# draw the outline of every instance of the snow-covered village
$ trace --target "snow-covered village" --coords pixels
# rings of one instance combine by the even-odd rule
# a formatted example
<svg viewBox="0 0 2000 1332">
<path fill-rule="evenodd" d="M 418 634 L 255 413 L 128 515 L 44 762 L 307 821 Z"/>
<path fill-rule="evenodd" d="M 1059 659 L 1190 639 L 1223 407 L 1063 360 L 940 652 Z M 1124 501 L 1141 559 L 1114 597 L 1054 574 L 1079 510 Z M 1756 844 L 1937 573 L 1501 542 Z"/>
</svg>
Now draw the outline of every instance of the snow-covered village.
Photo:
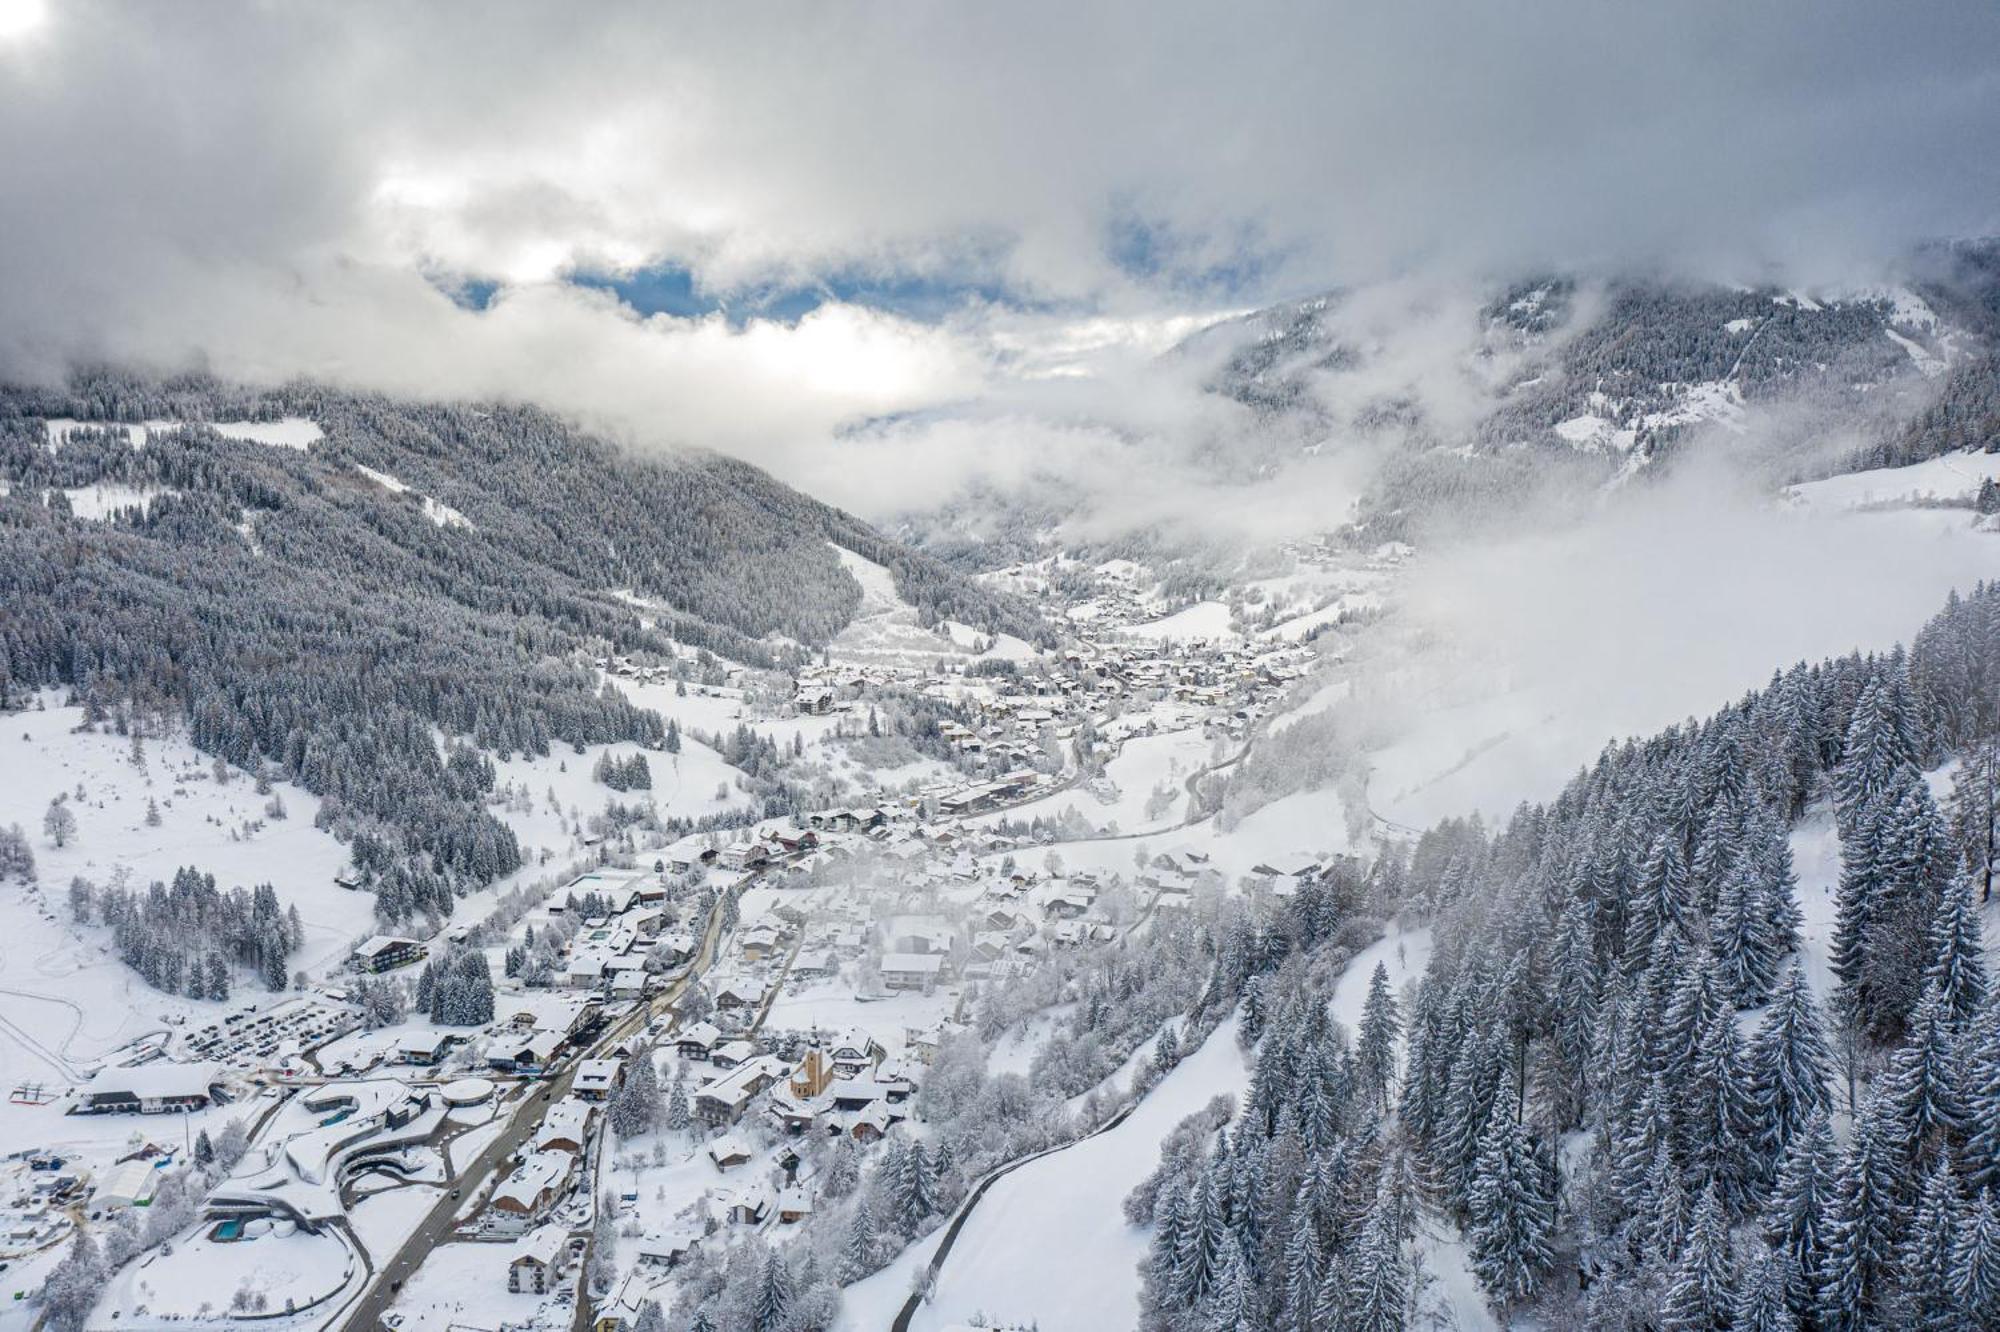
<svg viewBox="0 0 2000 1332">
<path fill-rule="evenodd" d="M 1983 1332 L 2000 1328 L 2000 246 L 2000 9 L 1777 0 L 1754 6 L 1186 4 L 719 6 L 0 0 L 0 1332 Z"/>
</svg>

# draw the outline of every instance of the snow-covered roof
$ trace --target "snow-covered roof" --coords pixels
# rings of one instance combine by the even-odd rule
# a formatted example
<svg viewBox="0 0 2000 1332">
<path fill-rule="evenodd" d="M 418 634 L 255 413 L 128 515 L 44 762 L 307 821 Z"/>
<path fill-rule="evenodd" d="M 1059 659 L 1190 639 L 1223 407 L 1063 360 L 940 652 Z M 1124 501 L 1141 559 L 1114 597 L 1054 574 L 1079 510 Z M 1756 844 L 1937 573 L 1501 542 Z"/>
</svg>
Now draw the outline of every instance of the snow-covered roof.
<svg viewBox="0 0 2000 1332">
<path fill-rule="evenodd" d="M 568 1235 L 561 1226 L 545 1225 L 531 1232 L 521 1243 L 512 1258 L 512 1262 L 531 1261 L 544 1266 L 556 1266 L 568 1241 Z"/>
<path fill-rule="evenodd" d="M 580 1146 L 586 1139 L 592 1108 L 591 1104 L 572 1097 L 566 1097 L 548 1111 L 536 1136 L 537 1149 L 546 1149 L 550 1144 L 560 1142 L 574 1142 Z"/>
<path fill-rule="evenodd" d="M 183 1063 L 158 1061 L 140 1066 L 101 1069 L 83 1089 L 90 1098 L 102 1098 L 129 1095 L 140 1099 L 208 1096 L 210 1087 L 221 1078 L 219 1066 L 212 1062 Z"/>
</svg>

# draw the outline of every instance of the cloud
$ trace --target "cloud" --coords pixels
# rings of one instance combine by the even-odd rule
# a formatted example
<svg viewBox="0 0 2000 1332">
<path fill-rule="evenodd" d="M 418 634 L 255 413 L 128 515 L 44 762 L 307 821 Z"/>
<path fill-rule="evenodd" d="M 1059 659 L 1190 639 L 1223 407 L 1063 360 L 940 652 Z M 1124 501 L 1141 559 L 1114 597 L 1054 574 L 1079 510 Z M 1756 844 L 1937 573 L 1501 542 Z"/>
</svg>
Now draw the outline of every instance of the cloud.
<svg viewBox="0 0 2000 1332">
<path fill-rule="evenodd" d="M 1104 390 L 1118 410 L 1016 430 L 1043 380 L 1122 375 L 1194 323 L 1271 295 L 1418 273 L 1443 279 L 1537 265 L 1659 265 L 1827 280 L 1928 236 L 1990 229 L 2000 190 L 1989 147 L 2000 124 L 2000 12 L 1975 6 L 1520 3 L 1415 3 L 1368 10 L 1302 3 L 828 7 L 488 6 L 251 6 L 225 13 L 140 4 L 67 4 L 0 38 L 0 290 L 8 294 L 0 373 L 45 376 L 80 358 L 132 360 L 268 379 L 298 373 L 418 393 L 533 395 L 642 444 L 706 443 L 780 466 L 879 416 L 952 411 L 962 446 L 1017 454 L 956 467 L 1019 468 L 1096 434 L 1128 440 L 1155 380 Z M 714 295 L 870 273 L 1007 295 L 921 321 L 834 301 L 798 322 L 643 319 L 563 280 L 572 271 L 623 273 L 665 263 Z M 438 296 L 436 274 L 504 284 L 491 310 L 465 310 Z M 851 460 L 924 433 L 909 427 L 848 441 L 831 455 Z M 1155 427 L 1201 437 L 1226 422 Z"/>
<path fill-rule="evenodd" d="M 1424 551 L 1398 593 L 1407 621 L 1373 667 L 1367 715 L 1392 742 L 1375 759 L 1374 808 L 1412 826 L 1475 810 L 1503 819 L 1520 799 L 1549 799 L 1611 739 L 1646 735 L 1715 709 L 1768 682 L 1774 668 L 1903 643 L 1957 590 L 2000 575 L 2000 545 L 1963 510 L 1852 511 L 1833 507 L 1789 507 L 1747 479 L 1721 449 L 1695 459 L 1660 484 L 1621 490 L 1587 521 L 1538 525 L 1532 515 L 1497 539 Z"/>
</svg>

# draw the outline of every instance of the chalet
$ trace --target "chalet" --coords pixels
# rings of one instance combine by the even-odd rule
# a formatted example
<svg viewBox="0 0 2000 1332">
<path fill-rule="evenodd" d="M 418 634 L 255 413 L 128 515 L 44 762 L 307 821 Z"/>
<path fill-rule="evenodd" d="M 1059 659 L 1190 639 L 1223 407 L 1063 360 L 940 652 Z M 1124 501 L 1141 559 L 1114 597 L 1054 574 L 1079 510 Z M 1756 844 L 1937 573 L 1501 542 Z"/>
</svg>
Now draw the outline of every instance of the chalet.
<svg viewBox="0 0 2000 1332">
<path fill-rule="evenodd" d="M 922 1029 L 908 1029 L 905 1033 L 905 1052 L 912 1055 L 926 1067 L 932 1063 L 943 1042 L 949 1038 L 966 1032 L 969 1028 L 963 1024 L 947 1020 L 942 1020 L 932 1026 Z"/>
<path fill-rule="evenodd" d="M 136 1067 L 102 1069 L 78 1092 L 78 1102 L 71 1112 L 85 1114 L 128 1113 L 150 1114 L 203 1109 L 215 1102 L 215 1089 L 220 1083 L 220 1069 L 212 1063 L 176 1063 L 162 1061 Z"/>
<path fill-rule="evenodd" d="M 674 931 L 661 936 L 654 944 L 655 951 L 661 953 L 676 965 L 684 964 L 695 955 L 698 945 L 693 935 L 683 931 Z"/>
<path fill-rule="evenodd" d="M 723 1199 L 723 1211 L 728 1221 L 742 1225 L 759 1225 L 769 1217 L 775 1204 L 771 1187 L 760 1181 L 752 1181 Z"/>
<path fill-rule="evenodd" d="M 1052 894 L 1044 900 L 1042 908 L 1046 918 L 1054 920 L 1073 920 L 1085 914 L 1091 907 L 1094 898 L 1074 889 Z"/>
<path fill-rule="evenodd" d="M 1080 946 L 1106 943 L 1116 937 L 1116 929 L 1107 922 L 1073 919 L 1057 922 L 1050 932 L 1051 941 L 1059 946 L 1072 948 Z"/>
<path fill-rule="evenodd" d="M 704 1125 L 714 1127 L 736 1124 L 755 1097 L 780 1081 L 787 1071 L 782 1061 L 772 1056 L 757 1056 L 696 1091 L 691 1107 L 694 1118 Z"/>
<path fill-rule="evenodd" d="M 798 711 L 801 715 L 827 715 L 834 709 L 834 690 L 825 686 L 804 686 L 799 689 L 795 700 Z"/>
<path fill-rule="evenodd" d="M 568 1234 L 559 1226 L 550 1225 L 541 1227 L 530 1233 L 513 1255 L 508 1266 L 508 1289 L 511 1293 L 543 1295 L 556 1289 L 568 1267 L 570 1244 Z"/>
<path fill-rule="evenodd" d="M 726 983 L 719 987 L 715 996 L 716 1007 L 721 1010 L 755 1009 L 762 1003 L 768 990 L 766 985 L 756 980 L 739 978 Z"/>
<path fill-rule="evenodd" d="M 539 1070 L 547 1067 L 566 1038 L 553 1031 L 535 1031 L 523 1038 L 519 1037 L 509 1040 L 496 1039 L 488 1052 L 487 1061 L 490 1066 L 500 1071 L 522 1073 Z"/>
<path fill-rule="evenodd" d="M 679 1266 L 696 1248 L 703 1237 L 699 1229 L 684 1224 L 664 1233 L 644 1235 L 636 1244 L 636 1263 L 642 1268 L 670 1270 Z"/>
<path fill-rule="evenodd" d="M 726 1070 L 736 1068 L 756 1056 L 756 1048 L 750 1041 L 739 1039 L 725 1042 L 716 1046 L 710 1053 L 710 1062 L 715 1068 Z"/>
<path fill-rule="evenodd" d="M 816 979 L 832 977 L 838 973 L 838 961 L 832 949 L 821 949 L 801 950 L 794 960 L 790 973 L 803 978 Z"/>
<path fill-rule="evenodd" d="M 758 925 L 744 931 L 740 941 L 740 948 L 745 960 L 756 962 L 765 960 L 782 947 L 781 936 L 778 930 L 768 925 Z"/>
<path fill-rule="evenodd" d="M 421 961 L 427 954 L 426 946 L 417 940 L 401 937 L 377 935 L 370 938 L 355 948 L 351 956 L 356 969 L 373 973 L 386 972 Z"/>
<path fill-rule="evenodd" d="M 577 1159 L 566 1151 L 537 1151 L 524 1158 L 514 1172 L 495 1189 L 487 1212 L 496 1229 L 520 1233 L 546 1214 L 567 1191 Z"/>
<path fill-rule="evenodd" d="M 581 1155 L 588 1141 L 590 1124 L 594 1113 L 591 1105 L 572 1096 L 557 1102 L 546 1114 L 534 1140 L 536 1150 L 566 1152 L 574 1156 Z"/>
<path fill-rule="evenodd" d="M 844 1135 L 859 1143 L 870 1143 L 880 1141 L 894 1124 L 904 1117 L 898 1114 L 884 1101 L 875 1101 L 856 1111 L 834 1113 L 827 1118 L 829 1132 L 835 1135 Z"/>
<path fill-rule="evenodd" d="M 715 1047 L 721 1041 L 721 1031 L 708 1021 L 699 1021 L 682 1030 L 676 1037 L 677 1052 L 682 1059 L 706 1061 Z"/>
<path fill-rule="evenodd" d="M 811 1215 L 813 1208 L 810 1192 L 803 1186 L 795 1184 L 784 1189 L 780 1194 L 776 1205 L 777 1217 L 780 1224 L 797 1224 Z"/>
<path fill-rule="evenodd" d="M 435 1066 L 451 1048 L 465 1042 L 462 1035 L 436 1030 L 418 1030 L 403 1033 L 397 1040 L 395 1050 L 395 1063 L 416 1066 Z"/>
<path fill-rule="evenodd" d="M 724 1172 L 748 1164 L 755 1154 L 747 1143 L 733 1134 L 724 1134 L 711 1141 L 707 1147 L 707 1153 L 718 1170 Z"/>
<path fill-rule="evenodd" d="M 887 1054 L 886 1048 L 865 1032 L 850 1030 L 839 1037 L 825 1041 L 824 1046 L 828 1060 L 836 1075 L 842 1077 L 854 1077 L 869 1071 L 881 1064 Z"/>
<path fill-rule="evenodd" d="M 819 844 L 819 837 L 811 829 L 795 831 L 784 831 L 774 834 L 773 841 L 787 854 L 798 855 L 813 851 Z"/>
<path fill-rule="evenodd" d="M 638 1267 L 671 1270 L 686 1261 L 702 1240 L 702 1232 L 695 1226 L 677 1226 L 661 1234 L 648 1234 L 641 1236 L 635 1251 L 638 1256 Z"/>
<path fill-rule="evenodd" d="M 891 990 L 905 991 L 924 990 L 936 983 L 940 978 L 945 958 L 939 954 L 888 953 L 882 958 L 881 973 L 885 987 Z"/>
<path fill-rule="evenodd" d="M 585 1059 L 578 1064 L 571 1088 L 575 1095 L 589 1101 L 606 1101 L 622 1086 L 624 1078 L 624 1061 L 616 1058 Z"/>
<path fill-rule="evenodd" d="M 763 843 L 752 841 L 733 844 L 721 853 L 719 862 L 726 871 L 746 871 L 764 867 L 769 861 L 769 850 Z"/>
</svg>

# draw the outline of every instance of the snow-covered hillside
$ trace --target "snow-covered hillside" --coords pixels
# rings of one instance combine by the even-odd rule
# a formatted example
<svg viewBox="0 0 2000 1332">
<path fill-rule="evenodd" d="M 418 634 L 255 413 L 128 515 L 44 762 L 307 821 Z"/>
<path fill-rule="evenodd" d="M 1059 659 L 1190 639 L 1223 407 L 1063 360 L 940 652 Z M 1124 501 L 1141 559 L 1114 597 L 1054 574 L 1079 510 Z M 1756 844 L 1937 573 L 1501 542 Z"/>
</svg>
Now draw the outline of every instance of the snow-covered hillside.
<svg viewBox="0 0 2000 1332">
<path fill-rule="evenodd" d="M 25 894 L 9 888 L 0 931 L 0 1081 L 72 1080 L 114 1050 L 173 1021 L 206 1015 L 216 1006 L 154 991 L 118 959 L 103 928 L 70 923 L 67 887 L 79 875 L 102 887 L 124 878 L 138 890 L 189 865 L 213 874 L 223 888 L 270 882 L 282 903 L 299 908 L 306 938 L 294 964 L 313 972 L 345 959 L 348 948 L 373 927 L 372 896 L 335 885 L 347 849 L 314 825 L 318 799 L 283 782 L 260 795 L 249 777 L 236 771 L 218 785 L 212 761 L 177 737 L 144 738 L 138 745 L 108 730 L 82 730 L 83 710 L 45 695 L 43 708 L 9 715 L 0 731 L 0 826 L 17 824 L 27 833 L 36 858 L 41 888 Z M 60 794 L 77 827 L 67 846 L 57 847 L 42 829 L 48 805 Z M 267 807 L 281 801 L 286 817 L 273 818 Z M 158 806 L 158 824 L 148 822 L 151 806 Z"/>
</svg>

